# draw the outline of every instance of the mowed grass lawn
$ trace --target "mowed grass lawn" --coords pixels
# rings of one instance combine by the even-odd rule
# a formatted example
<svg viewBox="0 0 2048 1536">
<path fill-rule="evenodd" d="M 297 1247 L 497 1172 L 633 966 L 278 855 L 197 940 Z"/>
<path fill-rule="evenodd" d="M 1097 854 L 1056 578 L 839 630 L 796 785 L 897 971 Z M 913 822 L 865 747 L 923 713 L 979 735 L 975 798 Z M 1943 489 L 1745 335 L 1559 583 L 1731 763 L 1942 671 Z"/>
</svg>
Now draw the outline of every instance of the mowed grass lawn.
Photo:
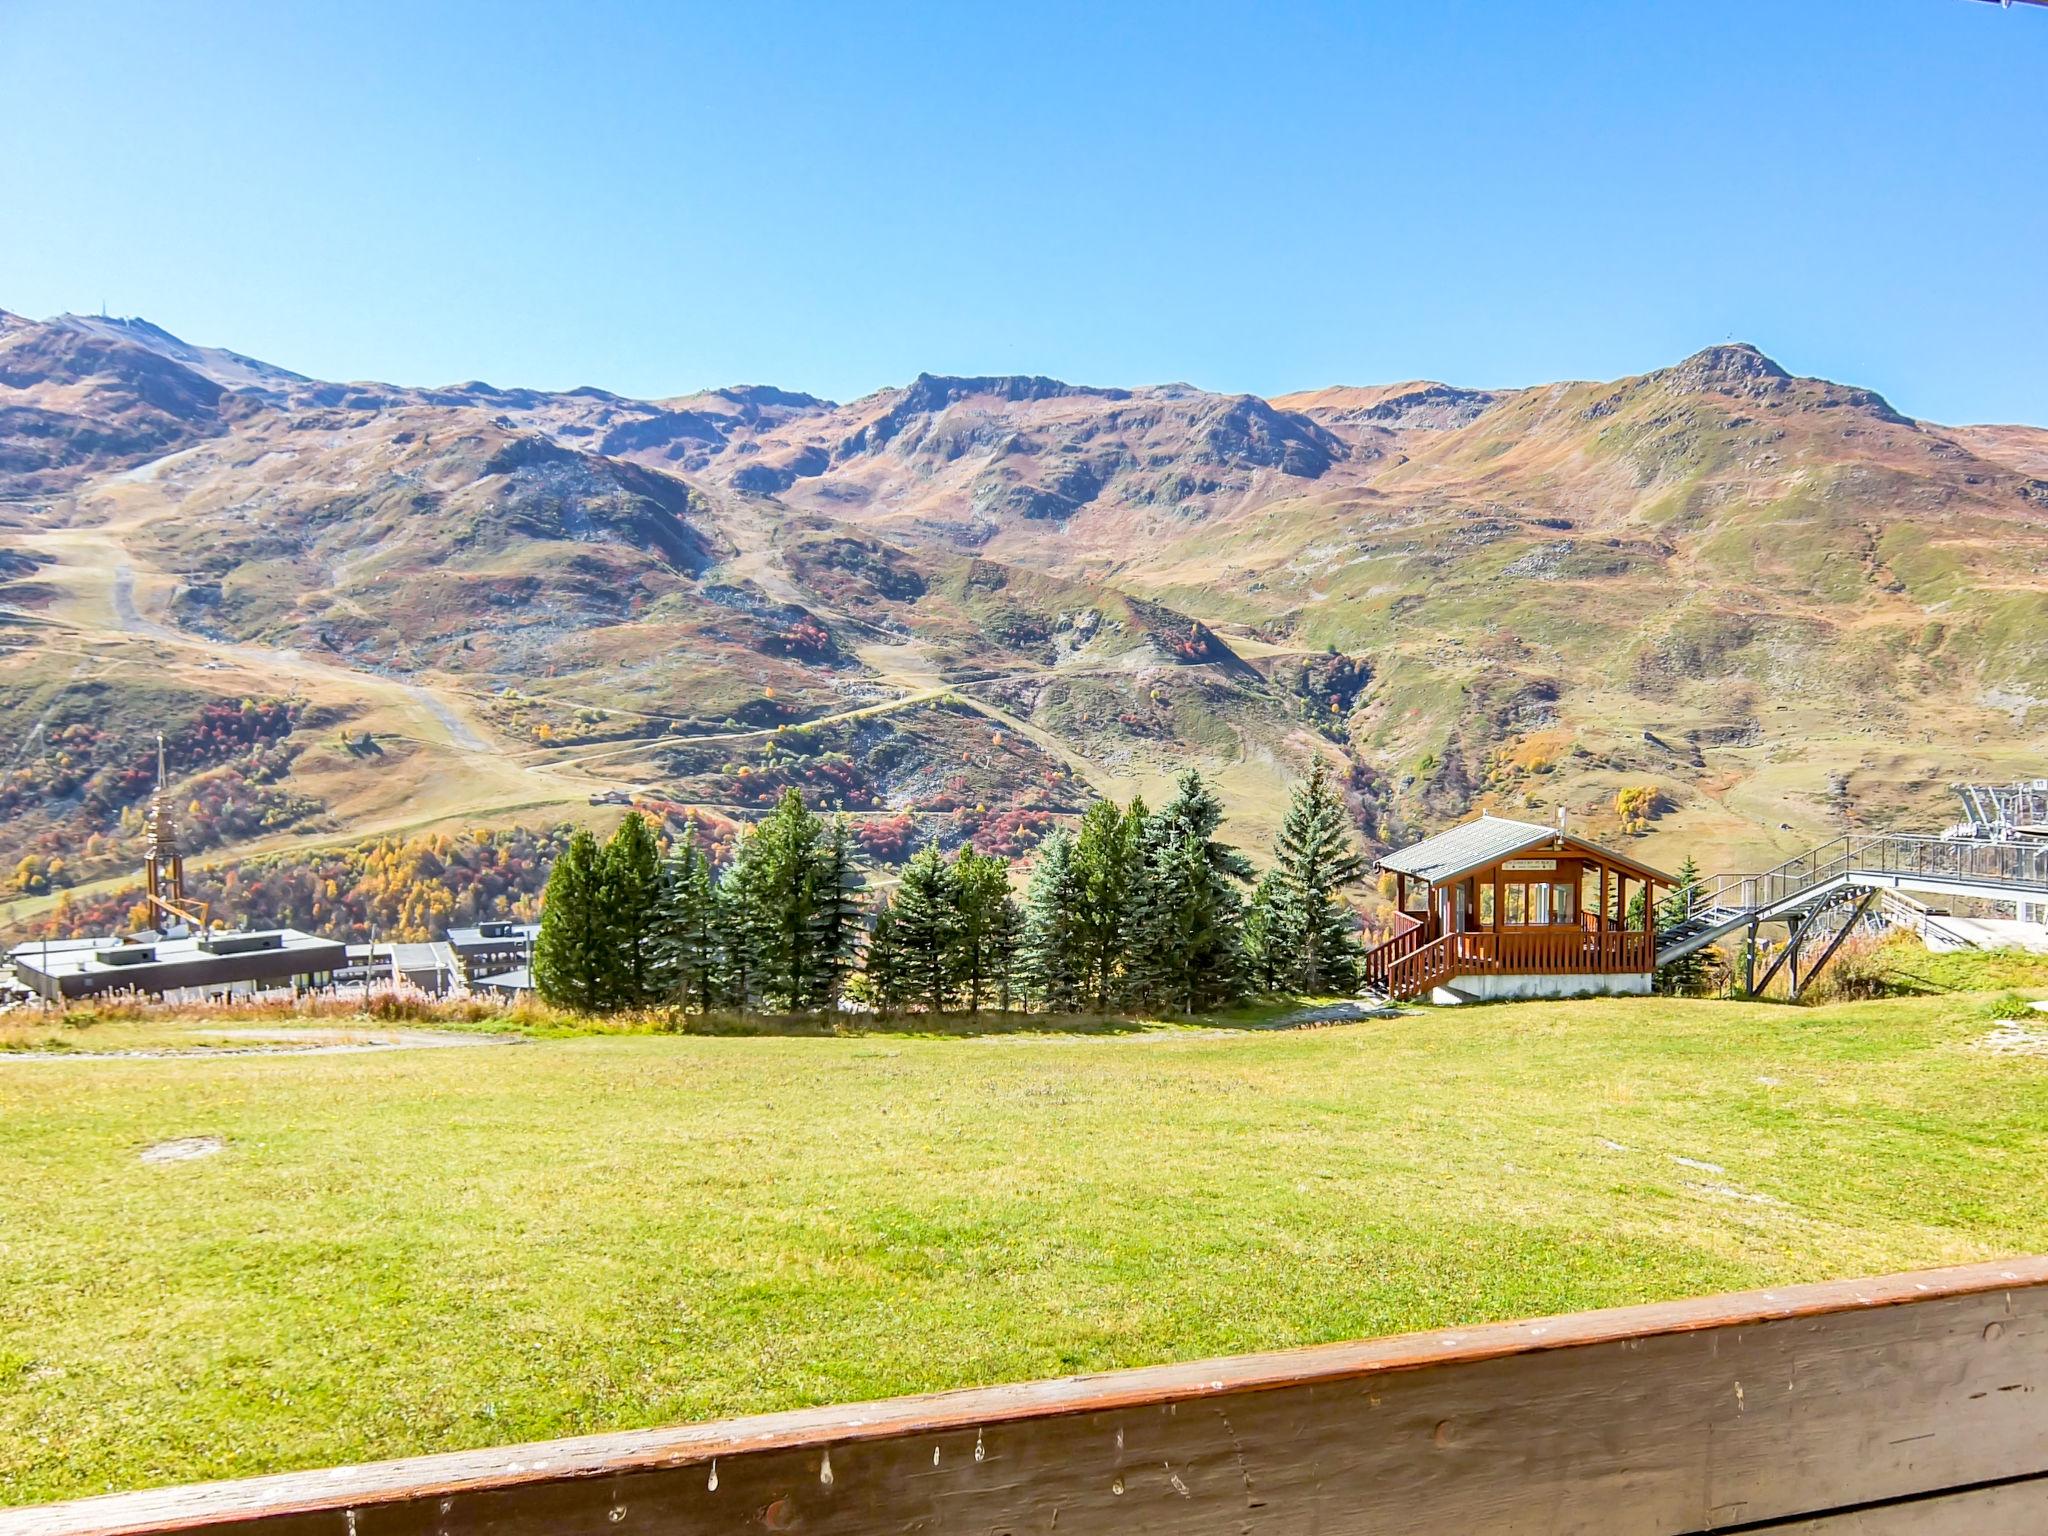
<svg viewBox="0 0 2048 1536">
<path fill-rule="evenodd" d="M 1638 1000 L 1472 1008 L 1300 1032 L 967 1039 L 605 1037 L 367 1055 L 0 1063 L 0 1500 L 7 1503 L 1345 1338 L 2048 1249 L 2048 1059 L 1972 1048 L 2011 1007 L 1953 996 L 1814 1007 Z M 144 1147 L 190 1135 L 224 1137 L 224 1151 L 199 1161 L 143 1164 Z"/>
</svg>

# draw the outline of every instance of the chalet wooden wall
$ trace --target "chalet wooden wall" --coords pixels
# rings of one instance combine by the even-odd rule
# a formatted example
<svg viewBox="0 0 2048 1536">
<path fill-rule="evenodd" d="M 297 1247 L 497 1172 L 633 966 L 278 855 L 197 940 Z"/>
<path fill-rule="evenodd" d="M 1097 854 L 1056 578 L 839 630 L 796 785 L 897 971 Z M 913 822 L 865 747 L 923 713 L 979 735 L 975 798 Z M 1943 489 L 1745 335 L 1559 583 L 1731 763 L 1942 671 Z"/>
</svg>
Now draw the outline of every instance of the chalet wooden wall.
<svg viewBox="0 0 2048 1536">
<path fill-rule="evenodd" d="M 700 1533 L 1175 1533 L 1226 1536 L 1263 1532 L 1671 1536 L 1710 1531 L 1812 1532 L 1822 1536 L 2018 1536 L 2048 1527 L 2048 1258 L 1873 1280 L 1815 1285 L 1283 1353 L 268 1478 L 0 1512 L 0 1536 L 111 1536 L 204 1531 L 250 1536 L 696 1536 Z"/>
</svg>

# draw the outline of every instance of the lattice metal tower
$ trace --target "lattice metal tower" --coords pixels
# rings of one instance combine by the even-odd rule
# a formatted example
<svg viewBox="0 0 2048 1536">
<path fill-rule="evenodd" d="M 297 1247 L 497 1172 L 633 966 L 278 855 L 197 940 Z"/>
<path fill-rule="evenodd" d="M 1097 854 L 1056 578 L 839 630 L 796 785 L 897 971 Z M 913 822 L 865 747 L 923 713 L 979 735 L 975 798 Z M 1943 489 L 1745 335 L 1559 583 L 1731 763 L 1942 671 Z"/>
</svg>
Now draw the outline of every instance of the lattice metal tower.
<svg viewBox="0 0 2048 1536">
<path fill-rule="evenodd" d="M 146 895 L 153 917 L 159 913 L 173 913 L 183 917 L 186 903 L 182 855 L 178 846 L 174 812 L 170 802 L 164 741 L 160 734 L 157 738 L 158 772 L 157 786 L 149 802 L 146 821 L 145 882 Z"/>
</svg>

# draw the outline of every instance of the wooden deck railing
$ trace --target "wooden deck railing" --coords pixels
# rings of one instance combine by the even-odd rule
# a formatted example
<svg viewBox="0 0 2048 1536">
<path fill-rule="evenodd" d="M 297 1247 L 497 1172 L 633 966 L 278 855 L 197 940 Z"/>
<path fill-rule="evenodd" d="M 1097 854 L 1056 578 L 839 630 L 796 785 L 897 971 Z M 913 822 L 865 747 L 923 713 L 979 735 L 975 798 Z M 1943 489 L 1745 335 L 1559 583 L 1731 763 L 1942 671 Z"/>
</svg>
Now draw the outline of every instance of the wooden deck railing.
<svg viewBox="0 0 2048 1536">
<path fill-rule="evenodd" d="M 124 1495 L 0 1513 L 0 1536 L 708 1536 L 712 1533 L 989 1533 L 1395 1536 L 1529 1532 L 1654 1536 L 1736 1531 L 1855 1536 L 2011 1536 L 2048 1529 L 2048 1259 L 2032 1258 L 1886 1279 L 1829 1283 L 1118 1373 Z"/>
<path fill-rule="evenodd" d="M 1594 931 L 1576 924 L 1453 933 L 1424 944 L 1405 934 L 1367 953 L 1367 980 L 1395 998 L 1413 998 L 1460 974 L 1563 975 L 1645 973 L 1654 968 L 1653 934 L 1642 930 Z"/>
<path fill-rule="evenodd" d="M 1387 980 L 1392 969 L 1422 947 L 1426 930 L 1423 924 L 1405 913 L 1396 913 L 1397 930 L 1391 937 L 1369 950 L 1364 957 L 1364 973 L 1369 984 L 1387 991 Z"/>
</svg>

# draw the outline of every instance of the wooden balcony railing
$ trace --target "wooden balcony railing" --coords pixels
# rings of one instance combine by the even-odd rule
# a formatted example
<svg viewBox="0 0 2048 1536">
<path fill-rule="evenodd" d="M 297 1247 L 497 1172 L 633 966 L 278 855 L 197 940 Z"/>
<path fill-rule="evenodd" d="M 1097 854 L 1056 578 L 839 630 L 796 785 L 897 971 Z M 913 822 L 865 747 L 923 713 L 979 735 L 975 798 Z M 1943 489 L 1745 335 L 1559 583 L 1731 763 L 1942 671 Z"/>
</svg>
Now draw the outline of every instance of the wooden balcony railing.
<svg viewBox="0 0 2048 1536">
<path fill-rule="evenodd" d="M 1645 973 L 1654 968 L 1654 934 L 1639 929 L 1596 932 L 1580 924 L 1453 933 L 1423 944 L 1417 934 L 1402 935 L 1369 951 L 1365 961 L 1368 981 L 1395 998 L 1416 998 L 1452 977 L 1463 974 L 1563 975 Z"/>
<path fill-rule="evenodd" d="M 1118 1373 L 122 1495 L 0 1513 L 0 1536 L 704 1536 L 721 1533 L 1127 1536 L 1138 1533 L 1492 1536 L 1515 1532 L 1688 1536 L 1730 1530 L 1826 1536 L 2011 1536 L 2048 1529 L 2048 1257 L 1870 1280 L 1834 1282 Z"/>
<path fill-rule="evenodd" d="M 1392 968 L 1422 947 L 1425 927 L 1407 914 L 1397 914 L 1397 924 L 1405 920 L 1407 926 L 1398 928 L 1393 936 L 1368 951 L 1364 960 L 1364 970 L 1369 983 L 1388 991 L 1388 976 Z"/>
</svg>

